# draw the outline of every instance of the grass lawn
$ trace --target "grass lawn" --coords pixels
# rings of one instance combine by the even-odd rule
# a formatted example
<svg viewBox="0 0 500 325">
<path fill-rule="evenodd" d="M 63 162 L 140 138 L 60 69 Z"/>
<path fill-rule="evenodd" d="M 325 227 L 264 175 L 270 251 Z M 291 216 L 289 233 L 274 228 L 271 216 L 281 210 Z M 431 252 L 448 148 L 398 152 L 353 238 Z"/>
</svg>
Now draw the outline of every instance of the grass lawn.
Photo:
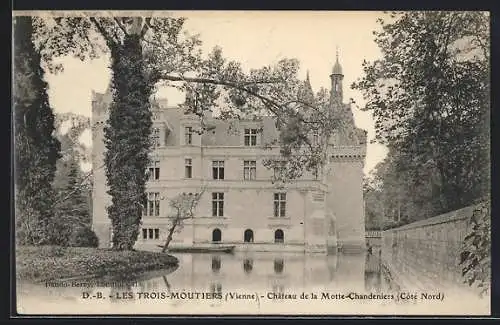
<svg viewBox="0 0 500 325">
<path fill-rule="evenodd" d="M 143 272 L 173 267 L 178 266 L 178 260 L 176 257 L 166 254 L 152 252 L 138 251 L 114 251 L 110 249 L 104 249 L 81 247 L 70 247 L 48 246 L 35 247 L 33 246 L 20 246 L 16 248 L 16 278 L 19 280 L 26 280 L 36 282 L 72 278 L 95 276 L 109 276 L 127 278 Z"/>
</svg>

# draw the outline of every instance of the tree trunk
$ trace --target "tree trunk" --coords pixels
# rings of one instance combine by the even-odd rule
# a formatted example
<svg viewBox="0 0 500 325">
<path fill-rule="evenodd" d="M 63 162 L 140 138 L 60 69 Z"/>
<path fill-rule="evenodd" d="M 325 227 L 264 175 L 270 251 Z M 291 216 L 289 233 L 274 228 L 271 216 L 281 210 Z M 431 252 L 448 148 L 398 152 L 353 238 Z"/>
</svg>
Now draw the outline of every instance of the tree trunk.
<svg viewBox="0 0 500 325">
<path fill-rule="evenodd" d="M 47 90 L 47 84 L 44 79 L 44 72 L 41 66 L 41 57 L 35 48 L 32 39 L 33 35 L 32 18 L 28 16 L 23 16 L 14 18 L 14 61 L 13 100 L 14 122 L 14 140 L 16 200 L 16 242 L 35 245 L 42 244 L 50 244 L 54 233 L 52 228 L 54 194 L 52 183 L 55 175 L 57 158 L 60 158 L 60 143 L 53 135 L 55 128 L 53 112 L 49 105 Z"/>
<path fill-rule="evenodd" d="M 145 188 L 147 179 L 146 172 L 149 161 L 151 127 L 152 123 L 150 107 L 150 96 L 153 90 L 153 84 L 146 77 L 140 35 L 126 35 L 122 45 L 117 43 L 111 48 L 113 101 L 110 107 L 108 124 L 104 131 L 106 149 L 105 162 L 108 190 L 112 203 L 108 208 L 108 213 L 113 229 L 113 247 L 119 250 L 132 250 L 138 236 L 143 207 L 146 200 Z"/>
<path fill-rule="evenodd" d="M 178 219 L 175 219 L 173 224 L 169 231 L 165 244 L 162 249 L 162 253 L 165 253 L 167 250 L 170 243 L 173 238 L 173 233 L 178 224 Z"/>
</svg>

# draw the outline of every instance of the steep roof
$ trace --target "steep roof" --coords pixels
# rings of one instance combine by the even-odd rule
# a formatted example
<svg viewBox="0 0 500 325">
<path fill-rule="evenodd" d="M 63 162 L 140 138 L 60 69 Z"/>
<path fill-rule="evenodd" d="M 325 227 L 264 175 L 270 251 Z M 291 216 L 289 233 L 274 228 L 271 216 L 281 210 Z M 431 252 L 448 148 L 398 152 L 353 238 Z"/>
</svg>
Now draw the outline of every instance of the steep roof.
<svg viewBox="0 0 500 325">
<path fill-rule="evenodd" d="M 332 70 L 332 74 L 336 75 L 340 75 L 344 74 L 342 72 L 342 68 L 339 62 L 338 56 L 337 55 L 336 61 L 334 65 Z"/>
</svg>

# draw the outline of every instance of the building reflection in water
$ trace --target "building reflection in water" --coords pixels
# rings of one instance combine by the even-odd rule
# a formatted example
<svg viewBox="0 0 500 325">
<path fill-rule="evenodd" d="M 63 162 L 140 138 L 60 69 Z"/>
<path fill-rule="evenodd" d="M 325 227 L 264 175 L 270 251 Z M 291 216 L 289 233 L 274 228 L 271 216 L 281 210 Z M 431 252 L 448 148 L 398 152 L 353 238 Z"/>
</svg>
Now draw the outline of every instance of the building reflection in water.
<svg viewBox="0 0 500 325">
<path fill-rule="evenodd" d="M 244 254 L 178 254 L 179 262 L 179 268 L 167 276 L 173 290 L 196 290 L 208 292 L 220 292 L 224 287 L 224 292 L 234 291 L 239 293 L 272 292 L 298 292 L 304 290 L 339 290 L 343 287 L 353 290 L 364 290 L 365 260 L 364 255 L 354 256 L 343 256 L 305 255 L 274 253 L 254 253 Z M 165 281 L 160 278 L 147 280 L 147 282 L 158 282 L 161 286 L 165 286 Z"/>
<path fill-rule="evenodd" d="M 284 262 L 283 258 L 275 258 L 274 261 L 274 272 L 277 274 L 281 274 L 283 272 L 284 266 Z"/>
<path fill-rule="evenodd" d="M 210 292 L 216 294 L 222 294 L 222 285 L 219 283 L 212 283 L 210 286 Z"/>
<path fill-rule="evenodd" d="M 373 263 L 363 255 L 355 256 L 333 255 L 329 256 L 274 253 L 253 253 L 243 254 L 175 254 L 179 261 L 179 267 L 174 271 L 169 270 L 146 273 L 134 280 L 121 286 L 103 287 L 95 287 L 90 290 L 82 288 L 42 288 L 45 293 L 49 290 L 59 293 L 59 296 L 69 296 L 69 291 L 73 292 L 70 296 L 79 297 L 83 291 L 103 292 L 102 294 L 110 297 L 112 303 L 129 302 L 140 302 L 136 295 L 126 296 L 128 292 L 139 292 L 158 293 L 165 292 L 179 294 L 183 292 L 205 292 L 218 293 L 224 295 L 229 292 L 245 294 L 289 293 L 339 291 L 345 290 L 361 292 L 379 286 L 377 270 L 373 271 Z M 169 306 L 184 305 L 189 303 L 190 299 L 168 299 Z M 224 302 L 216 299 L 207 302 L 213 305 L 217 305 Z"/>
<path fill-rule="evenodd" d="M 212 256 L 212 269 L 213 273 L 218 273 L 220 271 L 221 265 L 221 260 L 220 256 L 216 255 Z"/>
<path fill-rule="evenodd" d="M 245 273 L 250 274 L 253 268 L 253 260 L 251 259 L 245 259 L 243 262 L 243 268 Z"/>
</svg>

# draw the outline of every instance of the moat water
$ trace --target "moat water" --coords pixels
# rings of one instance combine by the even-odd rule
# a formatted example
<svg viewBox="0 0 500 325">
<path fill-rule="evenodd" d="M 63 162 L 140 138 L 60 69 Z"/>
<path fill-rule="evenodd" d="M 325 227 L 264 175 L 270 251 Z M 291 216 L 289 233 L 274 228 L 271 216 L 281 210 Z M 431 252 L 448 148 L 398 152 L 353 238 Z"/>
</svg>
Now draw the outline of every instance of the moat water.
<svg viewBox="0 0 500 325">
<path fill-rule="evenodd" d="M 476 305 L 472 302 L 466 303 L 450 296 L 450 291 L 439 289 L 429 292 L 401 292 L 385 275 L 377 254 L 343 255 L 316 255 L 269 253 L 247 253 L 243 254 L 173 254 L 180 259 L 178 268 L 148 272 L 132 279 L 124 280 L 119 276 L 96 279 L 84 279 L 38 284 L 18 283 L 17 304 L 19 313 L 34 314 L 194 314 L 231 314 L 235 315 L 252 314 L 330 314 L 430 314 L 480 314 L 489 313 L 489 301 L 482 300 Z"/>
</svg>

